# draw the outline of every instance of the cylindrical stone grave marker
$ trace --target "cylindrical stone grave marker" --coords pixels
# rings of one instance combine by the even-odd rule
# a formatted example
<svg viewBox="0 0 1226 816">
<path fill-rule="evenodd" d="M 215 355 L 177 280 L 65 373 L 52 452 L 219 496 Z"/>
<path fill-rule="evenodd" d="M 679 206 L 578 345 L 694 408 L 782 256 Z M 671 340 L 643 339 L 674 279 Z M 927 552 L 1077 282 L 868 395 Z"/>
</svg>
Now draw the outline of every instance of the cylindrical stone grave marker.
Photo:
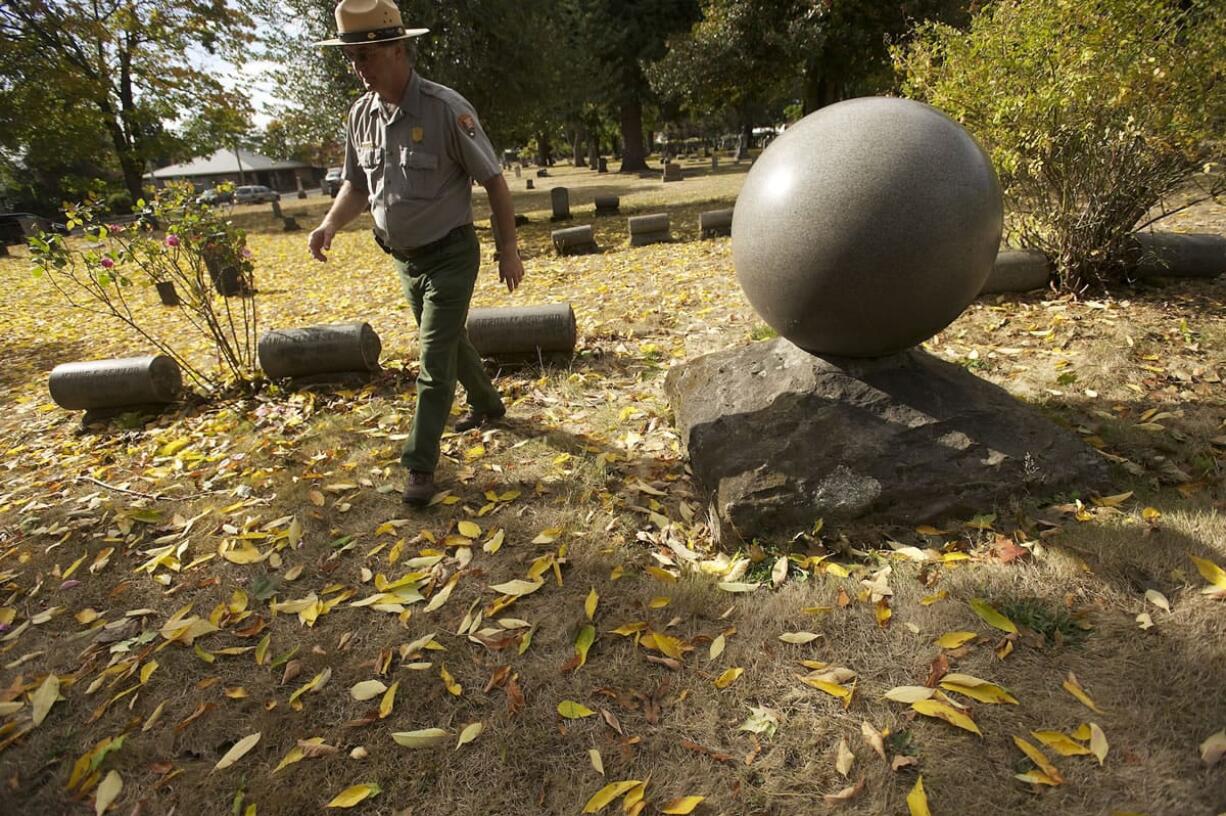
<svg viewBox="0 0 1226 816">
<path fill-rule="evenodd" d="M 569 196 L 568 189 L 564 187 L 555 187 L 551 189 L 552 221 L 570 220 L 571 216 L 569 205 Z"/>
<path fill-rule="evenodd" d="M 182 387 L 181 371 L 177 362 L 165 355 L 149 356 L 62 364 L 55 367 L 49 376 L 49 388 L 52 399 L 61 407 L 70 410 L 108 409 L 171 402 L 177 397 Z"/>
<path fill-rule="evenodd" d="M 363 321 L 267 331 L 261 336 L 258 346 L 258 354 L 261 367 L 270 378 L 300 377 L 321 374 L 376 371 L 382 342 L 371 326 Z"/>
<path fill-rule="evenodd" d="M 727 236 L 731 234 L 731 227 L 734 210 L 730 208 L 704 212 L 699 214 L 699 222 L 700 234 L 702 238 L 709 238 L 722 235 Z"/>
<path fill-rule="evenodd" d="M 551 240 L 556 250 L 559 255 L 571 255 L 595 252 L 597 248 L 594 237 L 593 227 L 589 225 L 584 225 L 557 230 L 551 233 Z"/>
<path fill-rule="evenodd" d="M 1226 237 L 1210 234 L 1184 234 L 1157 232 L 1143 232 L 1135 235 L 1141 254 L 1137 271 L 1143 276 L 1191 277 L 1212 278 L 1226 272 Z"/>
<path fill-rule="evenodd" d="M 664 213 L 631 217 L 627 220 L 631 246 L 641 246 L 647 244 L 670 241 L 671 237 L 669 233 L 669 215 Z"/>
<path fill-rule="evenodd" d="M 470 310 L 467 322 L 467 333 L 474 347 L 483 356 L 512 356 L 550 352 L 573 353 L 577 334 L 574 313 L 569 303 L 536 306 L 503 308 L 482 308 Z"/>
<path fill-rule="evenodd" d="M 992 270 L 980 291 L 980 295 L 1004 292 L 1025 292 L 1046 287 L 1050 281 L 1052 266 L 1046 255 L 1038 250 L 1003 249 L 997 254 Z"/>
<path fill-rule="evenodd" d="M 595 198 L 595 211 L 597 215 L 602 215 L 617 214 L 619 211 L 620 200 L 618 196 L 614 195 L 597 195 Z"/>
</svg>

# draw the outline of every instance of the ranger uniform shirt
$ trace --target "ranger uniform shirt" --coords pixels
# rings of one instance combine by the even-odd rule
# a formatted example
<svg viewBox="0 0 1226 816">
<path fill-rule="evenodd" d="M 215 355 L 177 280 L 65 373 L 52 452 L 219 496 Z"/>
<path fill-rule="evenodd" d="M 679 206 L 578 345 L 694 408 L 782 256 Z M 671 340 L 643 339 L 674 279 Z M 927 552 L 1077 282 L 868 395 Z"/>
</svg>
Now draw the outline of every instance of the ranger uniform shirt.
<svg viewBox="0 0 1226 816">
<path fill-rule="evenodd" d="M 373 91 L 361 96 L 350 109 L 343 178 L 367 194 L 376 232 L 389 247 L 399 250 L 414 249 L 439 239 L 455 228 L 472 222 L 471 179 L 483 183 L 501 172 L 501 165 L 469 102 L 456 91 L 422 78 L 414 70 L 399 106 L 388 111 Z"/>
</svg>

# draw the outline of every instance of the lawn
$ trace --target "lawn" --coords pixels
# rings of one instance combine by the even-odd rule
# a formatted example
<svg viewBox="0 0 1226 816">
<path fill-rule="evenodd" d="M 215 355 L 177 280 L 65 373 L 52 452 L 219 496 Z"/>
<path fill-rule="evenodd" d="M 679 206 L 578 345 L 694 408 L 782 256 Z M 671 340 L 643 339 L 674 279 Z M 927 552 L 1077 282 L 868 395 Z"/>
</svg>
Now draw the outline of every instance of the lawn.
<svg viewBox="0 0 1226 816">
<path fill-rule="evenodd" d="M 440 492 L 431 508 L 414 512 L 400 502 L 399 448 L 414 407 L 415 329 L 389 265 L 360 223 L 338 237 L 327 265 L 309 260 L 305 232 L 285 233 L 263 206 L 235 209 L 255 254 L 261 328 L 364 319 L 382 336 L 384 370 L 367 386 L 263 391 L 257 396 L 91 426 L 49 402 L 46 373 L 59 362 L 146 353 L 121 326 L 65 306 L 31 273 L 24 249 L 0 261 L 3 342 L 0 500 L 0 813 L 87 814 L 120 783 L 113 814 L 321 814 L 338 797 L 358 814 L 577 814 L 619 794 L 601 813 L 676 813 L 717 814 L 909 814 L 920 777 L 931 814 L 1215 814 L 1226 811 L 1226 740 L 1226 574 L 1226 400 L 1226 281 L 1160 281 L 1114 296 L 1076 300 L 1043 293 L 982 298 L 927 346 L 1073 429 L 1113 463 L 1113 490 L 1040 497 L 932 526 L 833 525 L 719 552 L 711 542 L 704 497 L 695 494 L 661 386 L 670 366 L 767 335 L 736 284 L 729 239 L 698 241 L 697 213 L 732 204 L 747 167 L 691 162 L 681 184 L 558 166 L 531 191 L 511 176 L 528 274 L 522 290 L 508 297 L 487 260 L 474 305 L 572 304 L 580 343 L 569 366 L 508 366 L 497 373 L 511 413 L 501 425 L 445 437 Z M 557 259 L 549 245 L 549 186 L 569 186 L 575 224 L 594 223 L 601 254 Z M 630 249 L 625 216 L 668 210 L 677 242 Z M 1187 210 L 1168 229 L 1224 231 L 1224 206 Z M 187 338 L 176 318 L 145 292 L 142 306 L 156 330 Z M 328 200 L 285 200 L 284 211 L 313 226 Z M 620 194 L 622 216 L 593 218 L 595 194 Z M 477 224 L 489 259 L 488 208 L 478 199 Z"/>
</svg>

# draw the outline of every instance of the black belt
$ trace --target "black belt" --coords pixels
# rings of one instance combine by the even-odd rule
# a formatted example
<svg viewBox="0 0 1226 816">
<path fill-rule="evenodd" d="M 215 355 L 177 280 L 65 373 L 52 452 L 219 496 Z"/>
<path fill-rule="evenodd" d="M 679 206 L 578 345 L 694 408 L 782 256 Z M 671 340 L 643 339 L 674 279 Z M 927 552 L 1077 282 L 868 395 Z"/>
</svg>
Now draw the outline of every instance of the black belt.
<svg viewBox="0 0 1226 816">
<path fill-rule="evenodd" d="M 474 231 L 474 226 L 470 223 L 456 227 L 440 238 L 421 246 L 409 249 L 390 248 L 375 232 L 375 238 L 380 247 L 397 259 L 403 262 L 414 261 L 433 253 L 451 244 L 468 238 Z"/>
</svg>

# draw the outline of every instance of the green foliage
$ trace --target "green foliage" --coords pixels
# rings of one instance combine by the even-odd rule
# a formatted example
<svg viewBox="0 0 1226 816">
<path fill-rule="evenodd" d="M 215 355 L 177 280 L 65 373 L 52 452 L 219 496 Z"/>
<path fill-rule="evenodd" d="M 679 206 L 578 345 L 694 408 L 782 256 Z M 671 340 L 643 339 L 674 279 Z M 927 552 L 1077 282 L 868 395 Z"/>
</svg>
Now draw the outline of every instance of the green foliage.
<svg viewBox="0 0 1226 816">
<path fill-rule="evenodd" d="M 48 233 L 29 240 L 35 275 L 44 278 L 72 306 L 118 319 L 153 344 L 159 351 L 175 359 L 196 385 L 213 394 L 229 383 L 249 389 L 255 367 L 256 325 L 254 297 L 220 298 L 215 290 L 234 289 L 249 296 L 252 292 L 254 267 L 244 232 L 223 219 L 213 207 L 196 203 L 190 184 L 164 187 L 151 202 L 137 201 L 143 215 L 132 224 L 112 224 L 105 207 L 94 201 L 66 208 L 68 229 L 82 229 L 85 242 Z M 186 338 L 159 335 L 148 315 L 148 298 L 137 298 L 136 288 L 172 285 L 183 317 L 212 345 L 218 362 L 216 370 L 210 372 L 192 363 L 179 344 Z"/>
<path fill-rule="evenodd" d="M 894 51 L 896 67 L 903 76 L 905 94 L 931 103 L 968 127 L 987 146 L 998 172 L 1011 210 L 1010 237 L 1021 245 L 1044 250 L 1054 261 L 1062 286 L 1070 292 L 1127 281 L 1136 250 L 1129 233 L 1152 222 L 1151 210 L 1187 187 L 1201 170 L 1223 159 L 1222 127 L 1226 122 L 1226 7 L 1212 0 L 1003 0 L 983 8 L 966 32 L 938 24 L 923 25 L 911 47 Z M 1211 195 L 1224 189 L 1219 176 L 1206 192 Z"/>
</svg>

